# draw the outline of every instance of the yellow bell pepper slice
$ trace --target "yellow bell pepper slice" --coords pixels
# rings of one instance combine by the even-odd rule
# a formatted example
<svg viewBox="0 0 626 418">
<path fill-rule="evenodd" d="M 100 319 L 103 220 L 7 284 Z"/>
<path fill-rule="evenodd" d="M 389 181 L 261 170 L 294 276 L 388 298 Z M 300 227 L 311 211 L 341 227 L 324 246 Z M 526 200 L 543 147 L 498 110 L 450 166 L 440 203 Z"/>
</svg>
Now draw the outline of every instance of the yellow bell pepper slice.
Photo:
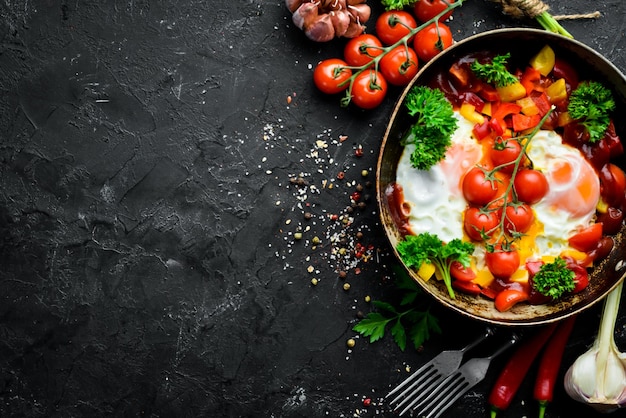
<svg viewBox="0 0 626 418">
<path fill-rule="evenodd" d="M 526 96 L 527 92 L 525 87 L 519 82 L 514 83 L 503 87 L 497 87 L 496 89 L 500 98 L 504 102 L 512 102 L 522 98 Z"/>
<path fill-rule="evenodd" d="M 555 63 L 555 54 L 553 50 L 550 46 L 546 45 L 530 60 L 530 66 L 540 72 L 543 76 L 547 76 L 553 70 Z"/>
</svg>

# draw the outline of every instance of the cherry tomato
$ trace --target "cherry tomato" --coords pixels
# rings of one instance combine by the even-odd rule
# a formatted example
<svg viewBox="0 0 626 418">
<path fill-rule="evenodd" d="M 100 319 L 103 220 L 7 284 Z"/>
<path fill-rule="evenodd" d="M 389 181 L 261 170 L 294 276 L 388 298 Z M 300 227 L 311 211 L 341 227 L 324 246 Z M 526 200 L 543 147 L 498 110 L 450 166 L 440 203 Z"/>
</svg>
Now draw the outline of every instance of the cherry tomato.
<svg viewBox="0 0 626 418">
<path fill-rule="evenodd" d="M 373 109 L 381 104 L 387 92 L 388 87 L 385 79 L 380 73 L 372 69 L 364 71 L 357 76 L 356 77 L 352 89 L 352 96 L 351 101 L 357 106 L 363 109 Z"/>
<path fill-rule="evenodd" d="M 465 267 L 458 261 L 453 261 L 450 266 L 450 272 L 452 277 L 457 280 L 467 282 L 471 281 L 476 278 L 476 274 L 474 270 L 470 267 Z"/>
<path fill-rule="evenodd" d="M 527 232 L 534 220 L 534 215 L 532 209 L 527 204 L 522 204 L 518 205 L 507 205 L 505 212 L 505 219 L 504 224 L 506 231 L 521 233 Z"/>
<path fill-rule="evenodd" d="M 549 188 L 548 182 L 544 174 L 539 171 L 532 169 L 524 169 L 517 172 L 514 181 L 514 188 L 519 200 L 530 204 L 538 203 L 547 193 Z"/>
<path fill-rule="evenodd" d="M 586 252 L 595 249 L 597 245 L 602 237 L 603 232 L 603 228 L 601 223 L 595 223 L 579 231 L 571 237 L 569 238 L 568 242 L 571 247 L 580 251 Z"/>
<path fill-rule="evenodd" d="M 504 312 L 509 310 L 517 303 L 525 301 L 529 299 L 529 293 L 523 290 L 518 289 L 514 288 L 507 288 L 497 294 L 494 301 L 496 309 L 501 312 Z"/>
<path fill-rule="evenodd" d="M 411 32 L 411 30 L 417 27 L 417 23 L 411 14 L 405 11 L 397 10 L 390 10 L 382 13 L 377 20 L 375 26 L 375 32 L 383 43 L 387 45 L 391 45 L 394 44 Z"/>
<path fill-rule="evenodd" d="M 362 34 L 349 40 L 344 47 L 344 60 L 350 65 L 356 67 L 361 67 L 371 62 L 373 58 L 383 53 L 381 41 L 376 36 L 369 34 Z"/>
<path fill-rule="evenodd" d="M 337 58 L 332 58 L 321 61 L 316 67 L 313 74 L 314 83 L 319 90 L 327 94 L 335 94 L 345 90 L 349 84 L 349 80 L 352 75 L 352 71 L 347 66 L 349 65 L 344 61 Z"/>
<path fill-rule="evenodd" d="M 498 225 L 499 221 L 497 213 L 493 211 L 484 211 L 476 207 L 470 207 L 465 211 L 464 218 L 464 227 L 465 231 L 470 238 L 475 241 L 483 241 L 483 234 L 490 235 Z"/>
<path fill-rule="evenodd" d="M 597 222 L 603 224 L 603 233 L 613 235 L 618 233 L 621 228 L 622 224 L 624 220 L 624 214 L 621 209 L 612 207 L 608 207 L 606 211 L 598 215 Z"/>
<path fill-rule="evenodd" d="M 417 18 L 420 22 L 424 23 L 428 21 L 446 9 L 448 5 L 445 0 L 418 0 L 414 7 L 414 13 Z M 448 19 L 452 15 L 453 10 L 451 10 L 438 19 L 441 21 Z"/>
<path fill-rule="evenodd" d="M 453 42 L 452 33 L 449 27 L 441 22 L 437 24 L 433 23 L 418 32 L 414 39 L 414 48 L 419 58 L 424 61 L 428 61 L 445 49 L 452 45 Z"/>
<path fill-rule="evenodd" d="M 601 184 L 601 194 L 604 201 L 609 205 L 615 207 L 620 207 L 623 203 L 626 190 L 626 175 L 621 168 L 613 164 L 609 163 L 604 165 L 600 171 L 599 177 Z"/>
<path fill-rule="evenodd" d="M 502 139 L 500 138 L 495 140 L 493 147 L 490 150 L 490 156 L 494 167 L 502 166 L 501 171 L 509 174 L 513 172 L 514 164 L 521 152 L 521 145 L 514 139 Z"/>
<path fill-rule="evenodd" d="M 484 205 L 492 201 L 497 194 L 498 188 L 495 180 L 490 180 L 486 178 L 485 171 L 479 167 L 474 167 L 465 174 L 462 183 L 462 189 L 465 199 L 470 203 L 476 205 Z"/>
<path fill-rule="evenodd" d="M 517 250 L 504 250 L 497 248 L 492 252 L 486 252 L 485 257 L 486 264 L 491 273 L 496 277 L 507 278 L 514 274 L 520 266 L 520 256 Z"/>
<path fill-rule="evenodd" d="M 572 263 L 568 263 L 568 268 L 574 271 L 575 275 L 574 278 L 574 282 L 575 286 L 571 293 L 579 293 L 587 287 L 589 283 L 589 278 L 587 270 L 583 267 L 574 262 L 570 262 Z"/>
<path fill-rule="evenodd" d="M 403 86 L 408 84 L 418 72 L 418 56 L 412 48 L 400 45 L 387 53 L 379 62 L 380 71 L 388 82 L 391 84 L 399 86 Z"/>
</svg>

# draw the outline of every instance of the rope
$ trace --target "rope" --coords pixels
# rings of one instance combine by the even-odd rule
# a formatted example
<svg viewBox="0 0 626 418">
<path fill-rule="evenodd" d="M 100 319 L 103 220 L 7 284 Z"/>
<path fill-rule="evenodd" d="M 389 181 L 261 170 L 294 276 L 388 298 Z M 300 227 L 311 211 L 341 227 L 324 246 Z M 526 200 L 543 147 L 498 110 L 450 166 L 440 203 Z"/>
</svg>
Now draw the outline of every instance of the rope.
<svg viewBox="0 0 626 418">
<path fill-rule="evenodd" d="M 549 11 L 549 6 L 540 0 L 491 0 L 501 4 L 504 13 L 517 18 L 521 18 L 526 16 L 534 19 L 543 13 Z M 600 11 L 584 14 L 563 15 L 553 16 L 555 20 L 587 19 L 600 17 Z"/>
</svg>

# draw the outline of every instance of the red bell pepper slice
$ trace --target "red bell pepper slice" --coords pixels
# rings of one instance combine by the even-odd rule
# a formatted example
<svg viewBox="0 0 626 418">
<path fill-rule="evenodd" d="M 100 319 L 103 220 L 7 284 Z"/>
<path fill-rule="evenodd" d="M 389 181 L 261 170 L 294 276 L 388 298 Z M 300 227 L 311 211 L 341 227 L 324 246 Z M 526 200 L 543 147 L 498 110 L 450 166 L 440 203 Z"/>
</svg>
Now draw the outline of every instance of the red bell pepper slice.
<svg viewBox="0 0 626 418">
<path fill-rule="evenodd" d="M 500 102 L 496 107 L 495 111 L 492 110 L 492 118 L 498 119 L 503 121 L 505 117 L 511 114 L 517 114 L 521 112 L 521 106 L 515 103 L 511 102 Z"/>
<path fill-rule="evenodd" d="M 494 103 L 499 101 L 500 99 L 499 95 L 497 91 L 494 87 L 489 84 L 485 83 L 479 84 L 477 93 L 480 97 L 486 101 Z"/>
<path fill-rule="evenodd" d="M 476 139 L 480 141 L 486 138 L 491 134 L 491 130 L 489 121 L 485 120 L 482 124 L 478 123 L 477 122 L 474 126 L 473 131 L 472 131 Z"/>
<path fill-rule="evenodd" d="M 542 89 L 540 83 L 541 77 L 541 73 L 537 70 L 532 67 L 528 66 L 524 71 L 519 82 L 525 87 L 527 95 L 530 95 L 533 90 L 541 91 Z"/>
<path fill-rule="evenodd" d="M 516 114 L 512 115 L 512 122 L 513 130 L 517 132 L 523 131 L 529 129 L 536 127 L 541 121 L 541 117 L 539 114 L 530 116 L 525 115 L 520 113 L 521 114 Z"/>
<path fill-rule="evenodd" d="M 539 115 L 542 117 L 546 115 L 551 109 L 551 104 L 549 99 L 547 95 L 543 92 L 538 92 L 534 91 L 530 96 L 533 101 L 539 110 Z"/>
<path fill-rule="evenodd" d="M 479 112 L 483 110 L 485 103 L 476 93 L 468 91 L 460 93 L 459 98 L 462 103 L 467 103 L 474 106 L 475 110 Z"/>
</svg>

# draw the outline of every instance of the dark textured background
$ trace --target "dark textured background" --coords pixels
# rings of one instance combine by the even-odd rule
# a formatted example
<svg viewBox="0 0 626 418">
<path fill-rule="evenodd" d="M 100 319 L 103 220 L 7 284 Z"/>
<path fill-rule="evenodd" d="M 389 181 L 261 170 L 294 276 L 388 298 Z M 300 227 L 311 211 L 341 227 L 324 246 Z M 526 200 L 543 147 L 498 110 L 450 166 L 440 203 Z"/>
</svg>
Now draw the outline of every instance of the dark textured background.
<svg viewBox="0 0 626 418">
<path fill-rule="evenodd" d="M 379 144 L 400 89 L 392 89 L 381 107 L 372 112 L 339 108 L 337 98 L 323 96 L 312 85 L 312 69 L 319 60 L 340 55 L 345 40 L 314 45 L 294 26 L 282 0 L 126 0 L 9 0 L 0 7 L 0 417 L 101 417 L 105 416 L 204 417 L 349 417 L 390 416 L 380 401 L 390 388 L 439 350 L 459 347 L 479 332 L 481 325 L 433 306 L 444 333 L 433 337 L 419 353 L 409 347 L 403 354 L 388 337 L 371 345 L 361 337 L 351 351 L 345 346 L 358 312 L 372 309 L 363 298 L 391 298 L 390 271 L 394 263 L 379 223 L 371 186 Z M 602 12 L 600 19 L 564 22 L 575 37 L 604 55 L 623 71 L 626 67 L 623 0 L 551 2 L 553 14 Z M 503 16 L 495 3 L 472 0 L 456 11 L 450 24 L 456 39 L 494 28 L 537 25 Z M 494 372 L 451 409 L 444 417 L 487 417 L 485 395 L 494 379 Z M 580 317 L 563 364 L 568 366 L 594 339 L 599 314 L 597 306 Z M 560 387 L 546 417 L 600 416 L 569 399 Z M 503 417 L 535 416 L 537 409 L 527 382 Z M 369 258 L 358 260 L 338 253 L 338 247 L 353 249 L 358 231 Z M 348 213 L 349 196 L 362 184 L 365 206 Z M 623 318 L 619 320 L 617 341 L 626 350 Z M 373 20 L 382 11 L 378 1 L 371 0 Z M 335 271 L 344 269 L 349 275 L 341 280 Z M 303 240 L 293 239 L 296 231 L 303 231 Z"/>
</svg>

